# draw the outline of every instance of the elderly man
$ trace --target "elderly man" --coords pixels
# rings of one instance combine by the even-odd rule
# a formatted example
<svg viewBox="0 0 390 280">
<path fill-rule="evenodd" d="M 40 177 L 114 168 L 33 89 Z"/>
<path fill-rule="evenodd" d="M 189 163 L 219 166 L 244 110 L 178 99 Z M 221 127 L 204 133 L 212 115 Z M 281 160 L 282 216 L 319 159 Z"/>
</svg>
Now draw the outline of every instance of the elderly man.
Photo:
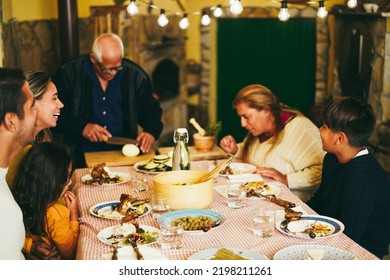
<svg viewBox="0 0 390 280">
<path fill-rule="evenodd" d="M 32 93 L 27 83 L 24 75 L 22 69 L 14 69 L 0 68 L 0 145 L 1 149 L 0 158 L 0 213 L 4 213 L 1 221 L 3 230 L 0 231 L 0 259 L 24 259 L 21 249 L 22 249 L 25 239 L 25 231 L 22 213 L 20 208 L 15 201 L 11 192 L 5 180 L 9 162 L 21 148 L 35 139 L 35 135 L 34 128 L 36 120 L 36 110 L 35 101 Z"/>
<path fill-rule="evenodd" d="M 64 104 L 64 108 L 61 113 L 62 116 L 53 132 L 62 134 L 64 142 L 71 148 L 74 154 L 76 167 L 85 166 L 83 154 L 86 152 L 118 149 L 121 147 L 109 145 L 104 141 L 111 136 L 122 136 L 136 139 L 143 152 L 149 152 L 151 146 L 160 136 L 163 126 L 161 119 L 162 111 L 159 102 L 152 96 L 152 84 L 150 78 L 144 70 L 124 56 L 124 49 L 122 41 L 117 34 L 108 33 L 100 35 L 93 43 L 92 51 L 89 55 L 85 55 L 66 63 L 59 67 L 53 78 L 61 100 Z M 138 135 L 138 125 L 144 130 Z"/>
</svg>

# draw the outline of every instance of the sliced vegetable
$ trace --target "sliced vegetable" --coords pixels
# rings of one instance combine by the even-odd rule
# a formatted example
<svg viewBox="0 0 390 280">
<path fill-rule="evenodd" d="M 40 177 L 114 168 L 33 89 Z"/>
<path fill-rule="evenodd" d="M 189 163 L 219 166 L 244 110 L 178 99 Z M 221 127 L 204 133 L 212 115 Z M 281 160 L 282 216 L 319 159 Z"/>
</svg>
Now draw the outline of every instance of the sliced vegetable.
<svg viewBox="0 0 390 280">
<path fill-rule="evenodd" d="M 140 150 L 139 147 L 133 144 L 127 144 L 123 146 L 122 151 L 123 154 L 128 157 L 134 157 L 139 155 L 140 154 Z"/>
</svg>

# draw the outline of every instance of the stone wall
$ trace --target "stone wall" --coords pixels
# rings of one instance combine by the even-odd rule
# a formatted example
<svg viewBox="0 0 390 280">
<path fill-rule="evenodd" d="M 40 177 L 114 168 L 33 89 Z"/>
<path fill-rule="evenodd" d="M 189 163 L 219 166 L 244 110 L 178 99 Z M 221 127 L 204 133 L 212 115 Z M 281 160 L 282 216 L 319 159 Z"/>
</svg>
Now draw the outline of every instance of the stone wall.
<svg viewBox="0 0 390 280">
<path fill-rule="evenodd" d="M 341 37 L 341 39 L 335 41 L 335 82 L 333 96 L 338 97 L 343 95 L 340 84 L 339 66 L 341 58 L 339 54 L 342 40 L 344 35 L 342 31 L 347 21 L 351 23 L 351 17 L 361 24 L 365 26 L 369 32 L 373 44 L 372 69 L 369 91 L 367 100 L 376 113 L 377 125 L 376 129 L 370 140 L 370 149 L 381 163 L 382 167 L 390 174 L 390 19 L 379 16 L 381 15 L 363 14 L 357 15 L 340 13 L 336 15 L 335 28 L 336 38 Z"/>
</svg>

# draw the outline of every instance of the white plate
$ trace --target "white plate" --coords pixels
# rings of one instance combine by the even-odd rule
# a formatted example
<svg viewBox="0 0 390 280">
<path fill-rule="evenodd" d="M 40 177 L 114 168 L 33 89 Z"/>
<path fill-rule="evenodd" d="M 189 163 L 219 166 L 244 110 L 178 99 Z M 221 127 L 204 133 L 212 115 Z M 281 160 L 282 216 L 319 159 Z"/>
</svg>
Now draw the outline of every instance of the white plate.
<svg viewBox="0 0 390 280">
<path fill-rule="evenodd" d="M 256 166 L 251 164 L 245 163 L 230 163 L 229 166 L 232 169 L 233 173 L 234 174 L 219 174 L 220 176 L 224 176 L 226 177 L 230 175 L 235 175 L 250 174 L 256 170 Z"/>
<path fill-rule="evenodd" d="M 319 223 L 327 227 L 330 231 L 328 235 L 324 236 L 316 236 L 313 240 L 321 239 L 335 236 L 343 232 L 344 228 L 344 224 L 337 220 L 326 216 L 303 215 L 299 220 L 295 221 L 291 221 L 287 226 L 287 220 L 278 221 L 276 224 L 276 229 L 284 234 L 296 237 L 311 239 L 305 229 L 308 229 L 314 223 Z"/>
<path fill-rule="evenodd" d="M 310 260 L 312 259 L 308 253 L 308 250 L 319 250 L 323 251 L 323 255 L 322 260 L 350 260 L 354 259 L 354 255 L 350 252 L 337 248 L 320 245 L 296 245 L 298 246 L 293 246 L 282 249 L 277 252 L 274 256 L 274 260 Z"/>
<path fill-rule="evenodd" d="M 236 254 L 249 259 L 250 260 L 268 260 L 268 258 L 261 253 L 258 252 L 245 249 L 237 248 L 225 248 Z M 188 260 L 208 260 L 216 254 L 222 247 L 218 248 L 212 248 L 200 251 L 196 253 L 195 253 L 188 258 Z"/>
<path fill-rule="evenodd" d="M 110 177 L 120 176 L 122 179 L 122 181 L 117 183 L 111 183 L 113 184 L 108 183 L 104 183 L 101 185 L 98 184 L 100 183 L 94 183 L 91 185 L 104 186 L 112 186 L 125 183 L 130 181 L 131 179 L 131 174 L 127 173 L 117 172 L 110 172 L 108 173 Z M 84 183 L 89 180 L 92 180 L 92 176 L 89 174 L 87 174 L 81 177 L 81 181 Z"/>
<path fill-rule="evenodd" d="M 281 192 L 281 188 L 272 184 L 266 184 L 269 186 L 269 190 L 265 189 L 261 192 L 261 194 L 266 195 L 273 195 L 278 196 Z M 227 198 L 227 185 L 225 184 L 223 185 L 219 185 L 214 187 L 215 190 L 223 196 Z M 264 199 L 255 196 L 251 196 L 250 199 Z M 236 184 L 237 188 L 244 183 L 233 183 Z"/>
<path fill-rule="evenodd" d="M 102 229 L 97 235 L 97 238 L 102 242 L 109 245 L 113 245 L 111 244 L 114 242 L 109 239 L 114 232 L 115 228 L 119 225 L 115 225 L 117 226 L 113 226 Z M 159 230 L 157 228 L 150 226 L 144 225 L 140 225 L 140 229 L 141 228 L 145 231 L 152 233 L 156 233 L 156 236 L 155 241 L 151 242 L 147 244 L 139 244 L 138 246 L 148 245 L 148 244 L 152 244 L 158 241 Z M 122 246 L 132 246 L 129 244 L 119 244 Z M 132 232 L 135 232 L 135 228 L 134 226 L 134 231 Z"/>
<path fill-rule="evenodd" d="M 144 258 L 144 260 L 169 260 L 166 256 L 156 249 L 148 246 L 140 246 L 139 249 Z M 136 254 L 131 246 L 127 246 L 127 247 L 118 248 L 118 260 L 137 260 Z M 105 253 L 107 254 L 103 254 L 103 259 L 106 260 L 111 260 L 112 258 L 112 253 Z"/>
<path fill-rule="evenodd" d="M 106 201 L 108 202 L 104 202 L 93 205 L 89 210 L 90 214 L 96 217 L 107 219 L 116 220 L 120 220 L 120 219 L 125 216 L 116 211 L 112 211 L 112 207 L 115 207 L 119 205 L 120 201 Z M 149 214 L 151 211 L 151 205 L 147 203 L 145 203 L 145 212 L 141 215 L 139 217 Z"/>
</svg>

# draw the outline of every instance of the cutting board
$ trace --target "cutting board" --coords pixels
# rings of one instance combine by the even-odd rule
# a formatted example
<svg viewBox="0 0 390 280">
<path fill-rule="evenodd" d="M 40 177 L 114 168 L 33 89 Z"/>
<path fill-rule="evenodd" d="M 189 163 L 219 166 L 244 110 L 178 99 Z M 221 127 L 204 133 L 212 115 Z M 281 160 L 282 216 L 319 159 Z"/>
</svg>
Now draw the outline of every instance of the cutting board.
<svg viewBox="0 0 390 280">
<path fill-rule="evenodd" d="M 92 167 L 100 163 L 104 163 L 108 166 L 115 166 L 132 165 L 138 162 L 150 159 L 154 157 L 155 155 L 154 151 L 150 151 L 149 153 L 140 155 L 135 157 L 128 157 L 124 156 L 120 150 L 116 151 L 93 152 L 88 152 L 84 154 L 85 160 L 88 167 Z"/>
<path fill-rule="evenodd" d="M 227 158 L 228 154 L 221 149 L 220 147 L 216 146 L 214 146 L 212 150 L 207 152 L 201 152 L 197 150 L 194 146 L 189 146 L 190 158 L 194 161 L 201 160 L 220 159 Z M 158 149 L 161 154 L 168 154 L 168 152 L 173 151 L 174 147 L 159 147 Z"/>
</svg>

